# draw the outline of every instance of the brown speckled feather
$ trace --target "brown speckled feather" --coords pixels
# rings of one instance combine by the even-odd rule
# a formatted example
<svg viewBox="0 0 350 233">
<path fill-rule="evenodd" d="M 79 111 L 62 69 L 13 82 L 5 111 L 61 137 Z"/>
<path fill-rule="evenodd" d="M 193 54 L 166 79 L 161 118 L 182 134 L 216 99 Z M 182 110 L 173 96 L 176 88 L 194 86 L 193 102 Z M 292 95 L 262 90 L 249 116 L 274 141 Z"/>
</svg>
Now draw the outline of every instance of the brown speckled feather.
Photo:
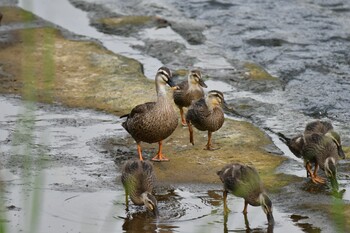
<svg viewBox="0 0 350 233">
<path fill-rule="evenodd" d="M 188 81 L 184 81 L 179 84 L 178 85 L 179 89 L 174 91 L 173 96 L 175 104 L 179 107 L 189 107 L 194 100 L 197 100 L 203 97 L 204 96 L 204 92 L 203 89 L 198 89 L 190 91 Z"/>
<path fill-rule="evenodd" d="M 203 87 L 207 87 L 202 78 L 202 76 L 200 70 L 194 69 L 189 72 L 187 80 L 182 82 L 176 86 L 178 86 L 178 89 L 173 92 L 173 98 L 175 103 L 180 109 L 183 107 L 189 107 L 192 103 L 192 102 L 204 97 L 204 94 Z"/>
<path fill-rule="evenodd" d="M 152 163 L 148 161 L 130 160 L 123 165 L 122 172 L 121 180 L 125 190 L 127 192 L 134 204 L 138 205 L 142 205 L 144 204 L 140 197 L 142 193 L 147 192 L 152 193 L 155 181 L 155 176 Z"/>
<path fill-rule="evenodd" d="M 333 127 L 331 123 L 330 122 L 322 121 L 321 121 L 317 120 L 319 121 L 314 121 L 307 124 L 304 131 L 304 134 L 316 133 L 325 134 L 331 130 L 333 130 Z"/>
<path fill-rule="evenodd" d="M 158 71 L 155 81 L 156 83 L 157 98 L 157 102 L 149 102 L 142 104 L 138 105 L 132 109 L 130 113 L 123 116 L 127 116 L 127 120 L 121 124 L 135 140 L 137 142 L 143 142 L 152 143 L 159 142 L 168 137 L 169 137 L 176 128 L 178 123 L 178 118 L 171 102 L 167 98 L 166 94 L 165 85 L 174 86 L 171 78 L 171 73 L 169 69 L 165 67 L 161 67 Z"/>
<path fill-rule="evenodd" d="M 331 138 L 328 137 L 321 134 L 313 133 L 315 134 L 309 134 L 305 136 L 306 144 L 303 149 L 302 153 L 303 157 L 306 161 L 317 161 L 317 162 L 322 170 L 324 170 L 324 166 L 325 160 L 329 157 L 333 157 L 336 162 L 338 161 L 338 150 L 336 145 Z"/>
<path fill-rule="evenodd" d="M 209 109 L 204 98 L 201 99 L 192 104 L 188 111 L 186 116 L 186 120 L 191 122 L 198 130 L 204 131 L 208 130 L 209 131 L 214 132 L 221 128 L 224 122 L 224 113 L 221 107 L 217 106 L 211 111 Z"/>
<path fill-rule="evenodd" d="M 234 163 L 224 166 L 221 171 L 217 172 L 220 178 L 224 185 L 225 190 L 235 195 L 235 196 L 244 198 L 249 204 L 255 206 L 259 206 L 260 204 L 258 201 L 259 195 L 264 192 L 263 186 L 258 173 L 255 168 L 251 166 L 238 163 Z"/>
</svg>

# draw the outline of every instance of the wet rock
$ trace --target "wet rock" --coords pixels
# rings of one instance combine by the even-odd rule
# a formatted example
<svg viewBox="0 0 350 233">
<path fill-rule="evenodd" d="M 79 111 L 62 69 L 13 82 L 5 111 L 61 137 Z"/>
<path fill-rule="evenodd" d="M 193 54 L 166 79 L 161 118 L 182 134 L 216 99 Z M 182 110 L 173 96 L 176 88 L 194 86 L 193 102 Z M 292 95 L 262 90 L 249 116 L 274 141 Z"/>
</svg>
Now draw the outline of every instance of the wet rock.
<svg viewBox="0 0 350 233">
<path fill-rule="evenodd" d="M 189 44 L 194 45 L 199 45 L 204 43 L 206 39 L 203 33 L 203 32 L 205 28 L 201 25 L 197 25 L 189 20 L 185 21 L 187 22 L 172 22 L 171 25 L 172 29 L 184 38 Z"/>
<path fill-rule="evenodd" d="M 288 43 L 288 42 L 282 39 L 276 38 L 253 38 L 246 40 L 246 43 L 253 46 L 260 46 L 277 47 L 282 46 L 284 44 Z"/>
<path fill-rule="evenodd" d="M 125 36 L 129 36 L 134 35 L 138 33 L 143 29 L 150 28 L 159 28 L 168 26 L 171 24 L 167 20 L 154 16 L 118 16 L 120 17 L 101 18 L 92 20 L 91 25 L 95 27 L 100 31 L 107 34 L 112 34 Z"/>
<path fill-rule="evenodd" d="M 89 3 L 77 0 L 69 0 L 72 4 L 81 9 L 88 12 L 91 18 L 91 25 L 95 27 L 100 31 L 104 33 L 124 36 L 128 36 L 132 35 L 137 37 L 139 32 L 147 28 L 160 28 L 169 26 L 186 40 L 190 45 L 198 45 L 204 43 L 205 39 L 203 32 L 205 28 L 202 24 L 198 24 L 194 21 L 190 19 L 183 21 L 171 21 L 167 19 L 156 16 L 148 15 L 132 15 L 118 14 L 107 9 L 100 5 L 93 3 Z"/>
<path fill-rule="evenodd" d="M 184 52 L 186 48 L 183 44 L 176 42 L 172 41 L 158 40 L 147 40 L 144 45 L 136 45 L 132 47 L 137 49 L 148 55 L 158 58 L 163 64 L 167 64 L 170 67 L 177 67 L 190 66 L 195 63 L 197 59 L 195 57 L 191 57 L 185 54 Z"/>
</svg>

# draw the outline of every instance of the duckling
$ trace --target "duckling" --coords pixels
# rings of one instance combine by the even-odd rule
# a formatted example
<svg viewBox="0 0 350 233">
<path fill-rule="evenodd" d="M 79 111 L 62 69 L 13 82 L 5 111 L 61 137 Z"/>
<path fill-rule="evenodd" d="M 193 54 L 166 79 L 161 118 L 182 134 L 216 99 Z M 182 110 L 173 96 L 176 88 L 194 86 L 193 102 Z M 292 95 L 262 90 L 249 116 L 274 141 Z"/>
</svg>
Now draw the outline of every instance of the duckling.
<svg viewBox="0 0 350 233">
<path fill-rule="evenodd" d="M 340 137 L 338 133 L 334 131 L 332 124 L 329 122 L 316 120 L 307 124 L 303 133 L 294 137 L 290 139 L 284 136 L 283 134 L 279 133 L 278 134 L 280 137 L 286 144 L 289 148 L 293 154 L 299 158 L 303 158 L 305 163 L 305 167 L 307 171 L 307 176 L 311 178 L 314 183 L 323 183 L 326 181 L 317 175 L 319 165 L 316 160 L 313 160 L 315 164 L 315 168 L 313 173 L 310 173 L 311 169 L 310 158 L 306 160 L 304 157 L 304 146 L 309 142 L 307 142 L 309 138 L 305 136 L 316 133 L 323 135 L 329 138 L 334 142 L 337 147 L 338 155 L 342 158 L 346 158 L 342 148 L 341 141 Z"/>
<path fill-rule="evenodd" d="M 173 84 L 171 71 L 167 67 L 162 67 L 158 69 L 155 79 L 157 98 L 157 102 L 149 102 L 138 105 L 132 109 L 130 113 L 122 116 L 120 118 L 127 117 L 126 121 L 121 124 L 132 137 L 133 137 L 137 144 L 137 149 L 140 160 L 143 160 L 141 146 L 141 142 L 153 143 L 158 142 L 159 146 L 158 152 L 154 158 L 151 159 L 154 161 L 168 161 L 169 159 L 164 156 L 162 152 L 162 141 L 173 133 L 178 124 L 178 119 L 172 104 L 167 98 L 165 87 L 167 83 L 171 87 L 177 87 Z"/>
<path fill-rule="evenodd" d="M 215 90 L 211 90 L 213 91 L 209 91 L 207 96 L 193 103 L 188 110 L 186 116 L 186 120 L 188 127 L 190 135 L 190 142 L 194 145 L 192 124 L 196 128 L 201 131 L 208 131 L 208 141 L 205 149 L 210 150 L 214 150 L 219 148 L 212 148 L 212 132 L 214 132 L 221 128 L 224 122 L 224 113 L 221 105 L 227 106 L 222 92 Z"/>
<path fill-rule="evenodd" d="M 315 133 L 319 133 L 323 135 L 325 135 L 333 139 L 334 142 L 337 146 L 338 154 L 340 158 L 345 159 L 345 154 L 342 148 L 341 140 L 340 135 L 336 132 L 334 130 L 333 126 L 330 122 L 317 120 L 318 121 L 314 121 L 307 124 L 305 128 L 304 135 L 309 134 Z"/>
<path fill-rule="evenodd" d="M 225 166 L 219 171 L 217 173 L 224 185 L 224 190 L 223 194 L 224 202 L 224 208 L 225 216 L 228 212 L 227 201 L 227 194 L 230 193 L 238 197 L 244 198 L 244 205 L 243 214 L 246 215 L 247 211 L 248 204 L 255 206 L 261 206 L 263 210 L 267 217 L 268 222 L 269 226 L 274 224 L 274 220 L 272 212 L 272 203 L 264 189 L 258 173 L 254 167 L 247 165 L 239 163 L 233 163 Z"/>
<path fill-rule="evenodd" d="M 128 200 L 129 195 L 131 200 L 135 205 L 145 205 L 146 208 L 157 216 L 158 216 L 158 211 L 157 202 L 156 198 L 152 195 L 153 187 L 155 180 L 155 175 L 153 169 L 153 165 L 149 161 L 135 160 L 128 160 L 123 166 L 121 180 L 125 191 L 126 197 L 126 210 L 128 210 L 129 198 Z"/>
<path fill-rule="evenodd" d="M 330 181 L 333 191 L 337 191 L 339 187 L 336 176 L 337 172 L 336 168 L 339 157 L 337 145 L 332 137 L 331 137 L 317 133 L 313 133 L 305 135 L 305 139 L 306 143 L 303 149 L 302 154 L 303 158 L 308 162 L 313 162 L 323 170 Z M 311 178 L 314 183 L 324 183 L 323 178 L 322 180 L 318 179 L 316 167 L 312 174 L 310 167 L 306 167 L 311 175 Z"/>
<path fill-rule="evenodd" d="M 343 158 L 344 159 L 345 158 L 345 154 L 342 148 L 341 141 L 340 137 L 338 133 L 334 131 L 333 125 L 330 122 L 317 120 L 307 124 L 304 131 L 304 135 L 306 135 L 316 133 L 327 136 L 328 137 L 333 140 L 333 141 L 337 147 L 337 149 L 339 157 Z M 316 160 L 314 171 L 314 177 L 319 180 L 321 180 L 321 184 L 322 183 L 326 182 L 321 177 L 317 176 L 317 172 L 319 167 L 319 165 Z M 307 164 L 307 166 L 311 168 L 311 164 Z M 308 173 L 311 170 L 309 169 Z"/>
<path fill-rule="evenodd" d="M 174 91 L 173 94 L 173 98 L 175 103 L 179 109 L 180 111 L 181 121 L 183 126 L 187 125 L 185 120 L 183 107 L 189 107 L 193 101 L 197 100 L 205 96 L 204 95 L 203 87 L 206 88 L 207 86 L 203 80 L 201 74 L 200 70 L 191 70 L 188 75 L 188 80 L 184 81 L 179 84 L 178 85 L 179 89 Z"/>
</svg>

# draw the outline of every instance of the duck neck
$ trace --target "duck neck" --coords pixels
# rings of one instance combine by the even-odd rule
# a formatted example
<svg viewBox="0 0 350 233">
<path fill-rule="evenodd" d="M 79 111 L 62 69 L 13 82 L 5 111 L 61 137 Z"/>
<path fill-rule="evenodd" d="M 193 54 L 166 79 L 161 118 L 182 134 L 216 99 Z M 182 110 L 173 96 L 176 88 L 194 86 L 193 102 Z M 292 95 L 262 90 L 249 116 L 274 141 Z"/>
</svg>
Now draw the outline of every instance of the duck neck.
<svg viewBox="0 0 350 233">
<path fill-rule="evenodd" d="M 165 85 L 164 85 L 157 83 L 156 87 L 157 89 L 157 97 L 158 99 L 161 98 L 165 97 L 166 95 Z"/>
<path fill-rule="evenodd" d="M 211 99 L 210 98 L 206 98 L 205 101 L 209 111 L 212 112 L 215 106 L 213 105 Z"/>
<path fill-rule="evenodd" d="M 166 102 L 167 101 L 166 94 L 166 88 L 164 84 L 161 84 L 157 82 L 156 84 L 157 94 L 157 102 L 164 102 L 164 101 Z"/>
</svg>

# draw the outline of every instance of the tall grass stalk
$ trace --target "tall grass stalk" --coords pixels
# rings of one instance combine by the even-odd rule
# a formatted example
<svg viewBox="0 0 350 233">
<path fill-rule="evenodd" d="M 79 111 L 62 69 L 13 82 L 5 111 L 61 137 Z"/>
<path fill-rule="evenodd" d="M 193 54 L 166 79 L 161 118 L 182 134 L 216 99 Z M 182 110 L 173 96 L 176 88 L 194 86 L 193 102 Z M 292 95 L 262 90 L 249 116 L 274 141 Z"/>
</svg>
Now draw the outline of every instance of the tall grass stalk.
<svg viewBox="0 0 350 233">
<path fill-rule="evenodd" d="M 23 83 L 22 93 L 23 108 L 21 113 L 17 120 L 12 140 L 12 145 L 10 162 L 14 162 L 20 170 L 21 178 L 24 185 L 22 187 L 23 215 L 26 217 L 23 228 L 28 230 L 33 233 L 38 232 L 40 221 L 40 212 L 43 202 L 43 187 L 44 179 L 43 172 L 45 152 L 44 148 L 48 137 L 42 135 L 40 142 L 38 142 L 37 133 L 35 136 L 35 128 L 36 118 L 35 120 L 36 103 L 39 99 L 51 102 L 51 94 L 52 86 L 55 76 L 53 52 L 54 54 L 54 43 L 53 30 L 44 30 L 43 38 L 39 38 L 34 29 L 23 29 L 21 33 L 23 44 L 21 56 L 21 79 Z M 34 16 L 29 13 L 24 13 L 24 21 L 29 22 L 33 20 Z M 6 225 L 1 221 L 0 229 L 0 233 L 6 232 Z M 39 92 L 39 86 L 44 86 L 44 91 Z"/>
</svg>

